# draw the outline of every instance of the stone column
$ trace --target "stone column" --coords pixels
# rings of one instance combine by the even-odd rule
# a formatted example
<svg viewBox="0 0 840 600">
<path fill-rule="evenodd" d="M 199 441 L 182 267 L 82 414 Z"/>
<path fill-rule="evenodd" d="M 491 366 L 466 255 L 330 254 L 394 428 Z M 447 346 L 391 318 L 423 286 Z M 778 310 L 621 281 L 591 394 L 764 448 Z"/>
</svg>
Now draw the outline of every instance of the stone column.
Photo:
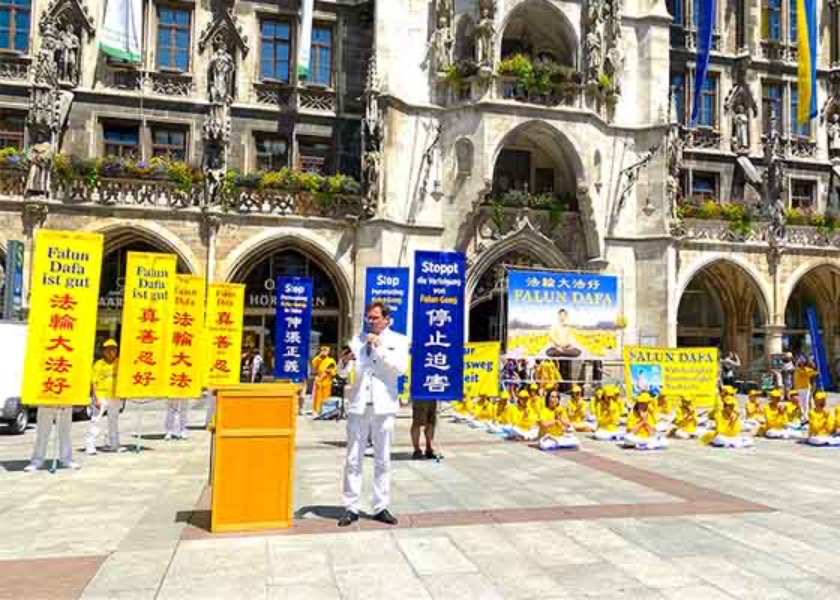
<svg viewBox="0 0 840 600">
<path fill-rule="evenodd" d="M 783 343 L 784 325 L 774 324 L 766 324 L 764 327 L 766 338 L 766 358 L 769 363 L 771 355 L 782 353 Z"/>
<path fill-rule="evenodd" d="M 25 237 L 24 244 L 23 300 L 22 305 L 24 313 L 28 313 L 29 303 L 29 291 L 31 287 L 32 267 L 34 244 L 34 235 L 36 230 L 43 225 L 48 215 L 48 206 L 46 202 L 34 201 L 24 201 L 22 212 L 22 220 Z"/>
<path fill-rule="evenodd" d="M 206 247 L 205 278 L 208 285 L 215 281 L 216 259 L 216 241 L 218 230 L 221 225 L 222 221 L 221 213 L 211 209 L 207 209 L 202 212 L 201 223 L 202 237 Z"/>
</svg>

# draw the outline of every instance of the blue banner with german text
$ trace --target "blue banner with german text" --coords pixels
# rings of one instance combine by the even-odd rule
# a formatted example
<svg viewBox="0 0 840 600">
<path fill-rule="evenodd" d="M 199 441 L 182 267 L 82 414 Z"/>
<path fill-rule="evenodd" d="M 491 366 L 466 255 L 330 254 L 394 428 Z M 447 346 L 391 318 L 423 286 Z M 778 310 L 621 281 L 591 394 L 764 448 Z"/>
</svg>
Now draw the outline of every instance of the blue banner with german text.
<svg viewBox="0 0 840 600">
<path fill-rule="evenodd" d="M 617 360 L 621 358 L 620 328 L 624 326 L 620 311 L 618 277 L 610 275 L 564 272 L 509 270 L 508 277 L 507 357 L 512 358 L 544 358 L 578 360 Z"/>
<path fill-rule="evenodd" d="M 277 295 L 275 333 L 275 378 L 301 382 L 307 377 L 309 357 L 309 344 L 312 321 L 312 308 L 313 288 L 312 279 L 308 277 L 278 277 L 276 288 Z"/>
<path fill-rule="evenodd" d="M 390 309 L 391 317 L 390 329 L 407 336 L 409 304 L 409 269 L 405 267 L 367 267 L 366 272 L 365 299 L 365 308 L 374 302 L 382 302 Z"/>
<path fill-rule="evenodd" d="M 464 311 L 465 291 L 465 257 L 463 253 L 449 252 L 416 251 L 415 255 L 412 327 L 410 394 L 412 401 L 443 401 L 460 399 L 463 394 L 464 345 L 465 315 Z"/>
</svg>

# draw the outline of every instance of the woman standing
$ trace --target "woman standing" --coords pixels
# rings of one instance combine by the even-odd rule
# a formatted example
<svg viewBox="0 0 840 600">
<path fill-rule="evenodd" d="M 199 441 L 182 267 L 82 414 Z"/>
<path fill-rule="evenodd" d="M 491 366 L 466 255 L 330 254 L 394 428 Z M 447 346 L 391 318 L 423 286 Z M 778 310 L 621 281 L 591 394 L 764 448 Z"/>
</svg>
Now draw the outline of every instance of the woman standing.
<svg viewBox="0 0 840 600">
<path fill-rule="evenodd" d="M 721 380 L 723 386 L 730 386 L 734 387 L 737 379 L 737 369 L 741 367 L 741 362 L 739 357 L 734 351 L 730 351 L 727 355 L 721 362 Z"/>
</svg>

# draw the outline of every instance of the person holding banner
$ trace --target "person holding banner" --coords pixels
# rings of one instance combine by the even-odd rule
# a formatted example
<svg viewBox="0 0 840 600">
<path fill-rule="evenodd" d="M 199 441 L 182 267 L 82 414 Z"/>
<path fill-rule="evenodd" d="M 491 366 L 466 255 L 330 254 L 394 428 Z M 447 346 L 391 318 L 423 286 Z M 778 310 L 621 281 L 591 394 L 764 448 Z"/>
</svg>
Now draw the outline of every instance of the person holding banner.
<svg viewBox="0 0 840 600">
<path fill-rule="evenodd" d="M 632 411 L 628 417 L 624 439 L 624 446 L 641 450 L 650 450 L 663 449 L 667 447 L 667 441 L 659 436 L 657 432 L 657 422 L 653 413 L 650 409 L 651 397 L 648 393 L 643 392 L 638 397 Z"/>
<path fill-rule="evenodd" d="M 819 391 L 814 394 L 813 403 L 814 407 L 810 410 L 808 422 L 809 430 L 808 437 L 806 441 L 809 445 L 820 446 L 833 446 L 840 445 L 840 437 L 836 437 L 832 435 L 835 430 L 835 420 L 833 415 L 826 407 L 826 395 L 824 391 Z"/>
<path fill-rule="evenodd" d="M 59 445 L 59 465 L 64 468 L 79 469 L 80 465 L 72 459 L 72 450 L 71 431 L 73 406 L 55 406 L 39 405 L 37 411 L 37 417 L 36 440 L 35 445 L 30 463 L 24 468 L 24 472 L 34 472 L 43 466 L 46 456 L 49 438 L 54 422 L 58 431 Z"/>
<path fill-rule="evenodd" d="M 362 461 L 368 436 L 372 435 L 375 456 L 373 488 L 373 519 L 389 525 L 397 525 L 397 519 L 389 512 L 390 496 L 390 447 L 398 407 L 398 380 L 408 372 L 409 346 L 407 337 L 390 329 L 390 309 L 382 302 L 373 302 L 366 309 L 366 330 L 350 342 L 351 356 L 339 375 L 346 379 L 353 375 L 347 425 L 347 450 L 343 486 L 344 513 L 337 522 L 340 527 L 348 526 L 359 520 L 362 479 Z"/>
<path fill-rule="evenodd" d="M 100 421 L 104 413 L 108 415 L 108 444 L 106 449 L 111 452 L 123 452 L 119 440 L 119 419 L 121 403 L 117 396 L 117 381 L 119 368 L 118 351 L 118 343 L 113 339 L 108 339 L 102 345 L 102 358 L 94 362 L 91 389 L 91 416 L 88 433 L 86 439 L 86 455 L 97 455 L 96 443 L 100 430 Z"/>
</svg>

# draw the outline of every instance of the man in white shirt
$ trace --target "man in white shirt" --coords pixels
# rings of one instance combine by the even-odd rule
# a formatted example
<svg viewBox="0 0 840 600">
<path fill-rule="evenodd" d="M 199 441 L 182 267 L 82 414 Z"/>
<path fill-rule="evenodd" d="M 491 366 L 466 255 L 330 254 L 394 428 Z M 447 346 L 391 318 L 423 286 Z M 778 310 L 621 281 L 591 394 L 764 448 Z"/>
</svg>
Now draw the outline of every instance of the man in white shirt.
<svg viewBox="0 0 840 600">
<path fill-rule="evenodd" d="M 396 414 L 399 409 L 397 379 L 406 373 L 408 368 L 409 346 L 406 336 L 390 330 L 390 310 L 382 303 L 374 302 L 366 310 L 367 329 L 349 343 L 351 355 L 343 355 L 339 370 L 340 376 L 353 381 L 349 396 L 347 431 L 347 453 L 343 489 L 345 511 L 338 522 L 338 526 L 348 526 L 359 519 L 362 478 L 362 462 L 368 435 L 372 437 L 374 449 L 373 520 L 392 525 L 398 521 L 388 510 L 390 499 L 390 449 Z"/>
</svg>

